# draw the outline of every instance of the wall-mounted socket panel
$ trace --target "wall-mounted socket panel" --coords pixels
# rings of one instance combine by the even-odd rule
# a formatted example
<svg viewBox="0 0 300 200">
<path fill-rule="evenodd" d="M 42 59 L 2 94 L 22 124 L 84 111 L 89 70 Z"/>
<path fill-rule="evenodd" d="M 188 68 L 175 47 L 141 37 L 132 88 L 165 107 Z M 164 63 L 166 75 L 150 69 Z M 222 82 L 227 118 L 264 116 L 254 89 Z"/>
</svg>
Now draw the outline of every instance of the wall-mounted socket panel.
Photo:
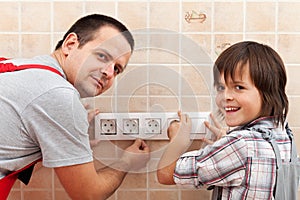
<svg viewBox="0 0 300 200">
<path fill-rule="evenodd" d="M 156 113 L 146 113 L 140 112 L 138 113 L 101 113 L 95 116 L 95 139 L 106 140 L 133 140 L 139 138 L 146 140 L 168 140 L 167 130 L 171 122 L 175 120 L 180 120 L 176 112 Z M 210 121 L 209 112 L 187 112 L 192 122 L 191 139 L 198 139 L 203 138 L 208 131 L 203 122 L 206 121 Z"/>
</svg>

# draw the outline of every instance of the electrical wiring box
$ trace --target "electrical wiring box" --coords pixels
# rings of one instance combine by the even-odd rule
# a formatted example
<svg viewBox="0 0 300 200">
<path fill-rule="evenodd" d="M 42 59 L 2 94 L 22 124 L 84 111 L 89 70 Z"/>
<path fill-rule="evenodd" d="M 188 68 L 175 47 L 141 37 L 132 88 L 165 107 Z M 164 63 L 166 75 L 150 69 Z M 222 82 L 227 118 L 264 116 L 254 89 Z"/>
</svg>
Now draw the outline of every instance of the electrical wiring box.
<svg viewBox="0 0 300 200">
<path fill-rule="evenodd" d="M 106 140 L 133 140 L 139 138 L 146 140 L 168 140 L 167 130 L 171 122 L 175 120 L 180 120 L 176 112 L 156 113 L 148 113 L 140 112 L 138 113 L 101 113 L 95 116 L 95 139 Z M 201 139 L 206 135 L 208 131 L 204 124 L 204 121 L 210 121 L 209 112 L 188 112 L 182 114 L 188 114 L 192 122 L 191 139 Z"/>
</svg>

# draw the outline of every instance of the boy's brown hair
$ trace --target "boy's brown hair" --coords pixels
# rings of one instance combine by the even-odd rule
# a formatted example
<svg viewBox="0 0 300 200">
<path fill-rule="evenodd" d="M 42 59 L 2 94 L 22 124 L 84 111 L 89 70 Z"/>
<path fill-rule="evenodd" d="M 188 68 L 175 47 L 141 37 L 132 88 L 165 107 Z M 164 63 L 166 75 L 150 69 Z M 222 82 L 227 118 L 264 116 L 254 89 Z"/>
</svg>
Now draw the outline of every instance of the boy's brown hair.
<svg viewBox="0 0 300 200">
<path fill-rule="evenodd" d="M 222 52 L 215 62 L 213 71 L 214 77 L 214 85 L 216 86 L 220 79 L 220 74 L 224 73 L 225 82 L 230 78 L 234 79 L 235 72 L 242 72 L 247 63 L 249 64 L 249 68 L 250 76 L 255 86 L 258 90 L 262 99 L 262 108 L 260 117 L 267 116 L 274 116 L 276 125 L 282 124 L 284 128 L 284 122 L 288 112 L 289 104 L 287 96 L 285 92 L 285 88 L 287 80 L 286 72 L 284 64 L 278 53 L 270 47 L 266 45 L 251 41 L 245 41 L 234 44 Z"/>
</svg>

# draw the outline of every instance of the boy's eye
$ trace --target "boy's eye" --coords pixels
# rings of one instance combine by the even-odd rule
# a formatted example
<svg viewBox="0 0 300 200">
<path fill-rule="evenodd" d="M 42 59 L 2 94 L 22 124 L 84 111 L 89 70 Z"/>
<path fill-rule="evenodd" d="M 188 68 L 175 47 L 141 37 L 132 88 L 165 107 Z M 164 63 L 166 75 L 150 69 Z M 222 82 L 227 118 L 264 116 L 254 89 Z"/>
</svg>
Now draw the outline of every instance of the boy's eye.
<svg viewBox="0 0 300 200">
<path fill-rule="evenodd" d="M 216 89 L 218 92 L 223 91 L 224 91 L 225 87 L 222 85 L 218 85 L 217 87 L 216 85 Z"/>
<path fill-rule="evenodd" d="M 244 87 L 239 85 L 238 85 L 234 87 L 238 90 L 240 90 L 244 89 Z"/>
</svg>

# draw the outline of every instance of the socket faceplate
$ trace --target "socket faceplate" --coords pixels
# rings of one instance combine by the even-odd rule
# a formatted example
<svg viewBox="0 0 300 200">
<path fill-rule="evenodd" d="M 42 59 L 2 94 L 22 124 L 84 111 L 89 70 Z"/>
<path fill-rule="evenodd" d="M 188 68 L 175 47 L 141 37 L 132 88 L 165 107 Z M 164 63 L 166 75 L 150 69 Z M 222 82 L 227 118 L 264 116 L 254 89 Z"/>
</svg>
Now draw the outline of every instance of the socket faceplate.
<svg viewBox="0 0 300 200">
<path fill-rule="evenodd" d="M 145 113 L 141 112 L 139 113 L 101 113 L 95 116 L 95 139 L 106 140 L 135 140 L 136 138 L 140 138 L 146 140 L 168 140 L 167 129 L 172 120 L 179 120 L 178 116 L 176 112 L 156 113 Z M 204 137 L 208 132 L 203 122 L 206 121 L 210 121 L 209 112 L 187 112 L 187 113 L 191 119 L 192 123 L 191 139 L 199 139 Z M 114 131 L 109 128 L 109 132 L 106 126 L 104 126 L 104 122 L 107 124 L 111 124 L 111 122 L 115 122 L 115 130 L 116 134 L 114 134 Z"/>
</svg>

